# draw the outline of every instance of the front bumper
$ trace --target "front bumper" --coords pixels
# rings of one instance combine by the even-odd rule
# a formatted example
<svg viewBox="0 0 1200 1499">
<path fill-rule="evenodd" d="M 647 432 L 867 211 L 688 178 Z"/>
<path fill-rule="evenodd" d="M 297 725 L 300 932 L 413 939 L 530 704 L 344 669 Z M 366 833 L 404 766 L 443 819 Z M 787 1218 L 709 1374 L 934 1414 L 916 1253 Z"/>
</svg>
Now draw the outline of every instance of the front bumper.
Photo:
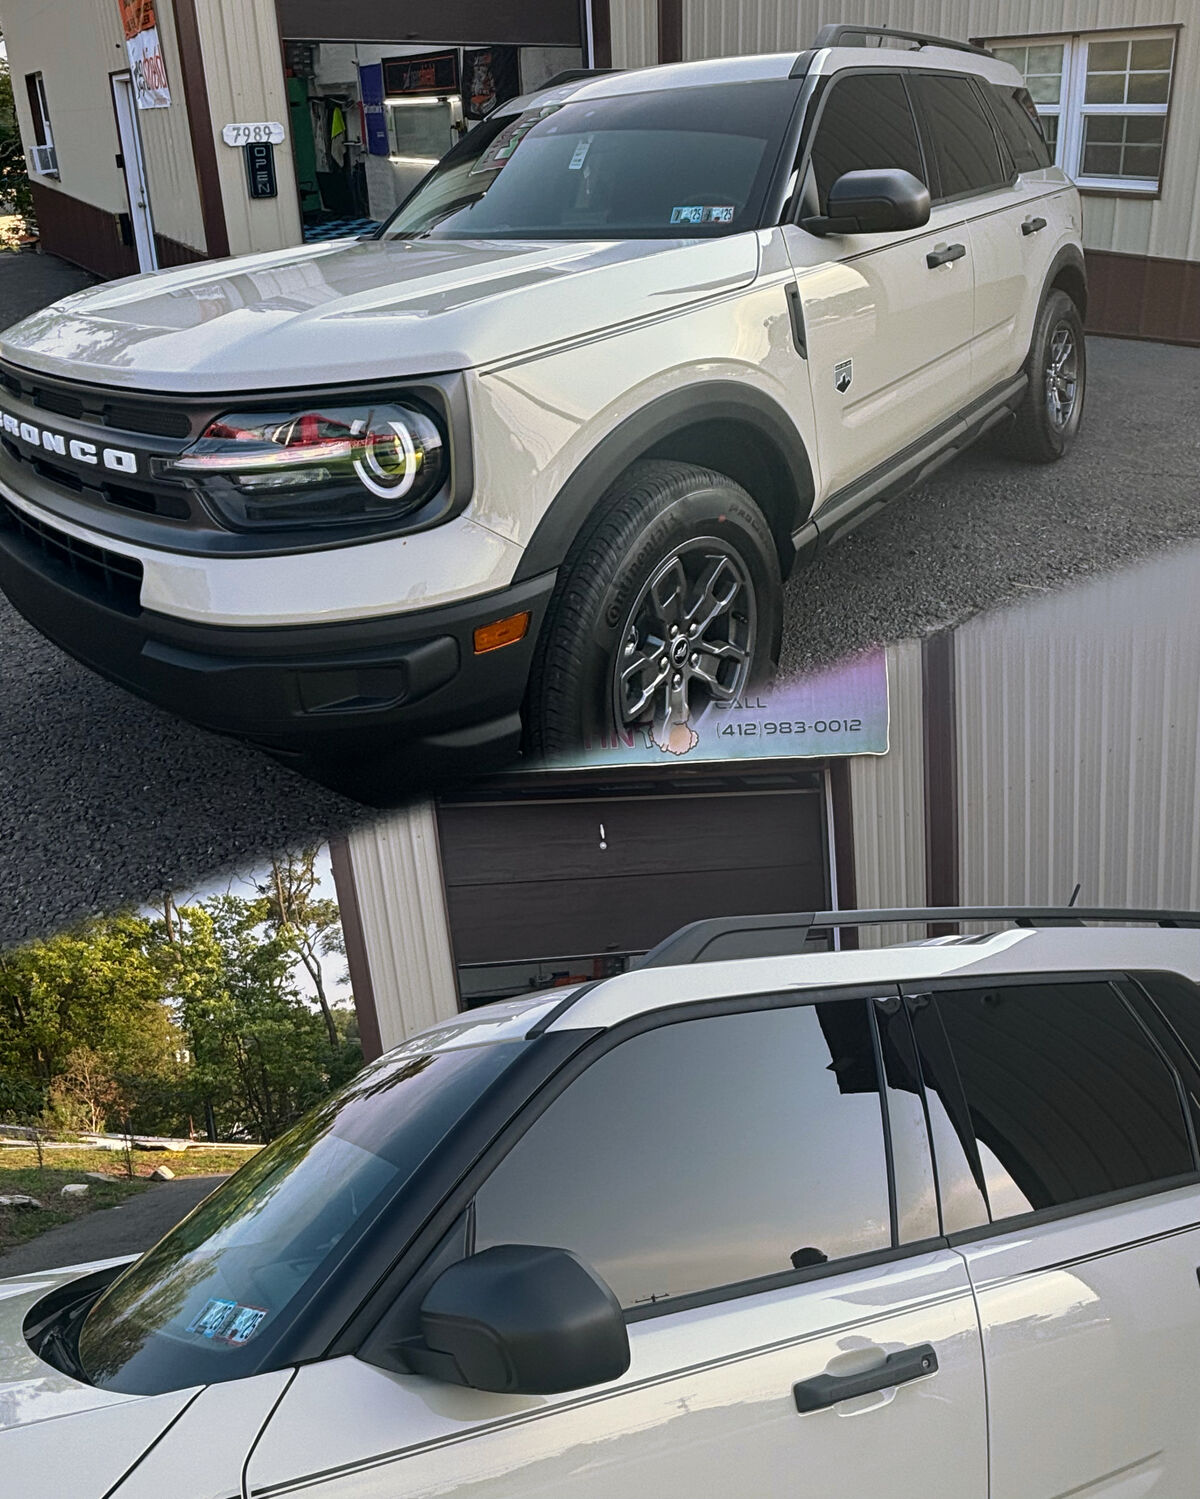
<svg viewBox="0 0 1200 1499">
<path fill-rule="evenodd" d="M 535 644 L 555 579 L 551 573 L 459 603 L 381 617 L 312 625 L 235 627 L 176 618 L 141 607 L 137 578 L 121 570 L 128 560 L 88 544 L 9 506 L 0 505 L 0 585 L 18 611 L 45 636 L 87 666 L 131 691 L 207 728 L 315 763 L 366 763 L 402 744 L 412 747 L 414 760 L 451 773 L 492 764 L 516 752 L 521 732 L 520 714 Z M 524 610 L 531 612 L 530 627 L 522 641 L 477 656 L 472 636 L 476 627 Z"/>
</svg>

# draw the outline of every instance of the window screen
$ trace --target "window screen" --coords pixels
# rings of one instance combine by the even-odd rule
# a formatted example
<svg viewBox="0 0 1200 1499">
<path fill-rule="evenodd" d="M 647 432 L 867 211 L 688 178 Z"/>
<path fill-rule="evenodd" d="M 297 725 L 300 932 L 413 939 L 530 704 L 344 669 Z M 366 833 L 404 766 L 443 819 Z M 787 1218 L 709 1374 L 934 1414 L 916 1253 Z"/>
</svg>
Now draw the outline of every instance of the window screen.
<svg viewBox="0 0 1200 1499">
<path fill-rule="evenodd" d="M 937 1003 L 966 1099 L 971 1133 L 966 1149 L 978 1155 L 994 1219 L 1065 1205 L 1108 1193 L 1146 1186 L 1193 1171 L 1192 1154 L 1175 1077 L 1118 992 L 1106 983 L 1041 983 L 938 995 Z"/>
<path fill-rule="evenodd" d="M 916 74 L 913 81 L 922 103 L 927 139 L 931 144 L 938 171 L 940 200 L 953 199 L 1003 185 L 1008 179 L 993 129 L 973 82 L 967 76 L 955 77 Z"/>
<path fill-rule="evenodd" d="M 871 74 L 855 75 L 833 82 L 818 123 L 811 154 L 821 213 L 826 213 L 829 189 L 839 176 L 850 170 L 892 168 L 906 169 L 924 183 L 926 177 L 915 121 L 905 87 L 898 74 Z"/>
<path fill-rule="evenodd" d="M 890 1247 L 890 1215 L 880 1096 L 866 1001 L 846 1000 L 683 1021 L 635 1036 L 606 1053 L 570 1084 L 511 1150 L 478 1193 L 475 1205 L 475 1249 L 511 1242 L 565 1247 L 576 1252 L 605 1279 L 626 1308 L 684 1296 Z"/>
<path fill-rule="evenodd" d="M 1018 171 L 1025 172 L 1040 170 L 1053 164 L 1053 158 L 1038 121 L 1036 109 L 1028 92 L 1023 89 L 1014 89 L 1004 85 L 991 86 L 990 92 L 1000 130 Z"/>
</svg>

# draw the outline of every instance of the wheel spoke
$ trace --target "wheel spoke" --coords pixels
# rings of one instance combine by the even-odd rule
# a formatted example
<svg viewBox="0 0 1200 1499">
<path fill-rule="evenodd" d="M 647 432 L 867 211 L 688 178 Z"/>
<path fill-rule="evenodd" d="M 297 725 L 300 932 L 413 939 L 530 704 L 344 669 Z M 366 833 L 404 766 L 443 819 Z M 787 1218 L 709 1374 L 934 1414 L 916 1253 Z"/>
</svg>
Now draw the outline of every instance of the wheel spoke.
<svg viewBox="0 0 1200 1499">
<path fill-rule="evenodd" d="M 713 558 L 701 583 L 697 597 L 688 609 L 684 619 L 690 636 L 703 636 L 715 621 L 730 608 L 743 584 L 728 556 Z"/>
<path fill-rule="evenodd" d="M 649 596 L 658 622 L 665 633 L 671 624 L 682 625 L 687 587 L 687 577 L 681 558 L 675 555 L 650 583 Z"/>
</svg>

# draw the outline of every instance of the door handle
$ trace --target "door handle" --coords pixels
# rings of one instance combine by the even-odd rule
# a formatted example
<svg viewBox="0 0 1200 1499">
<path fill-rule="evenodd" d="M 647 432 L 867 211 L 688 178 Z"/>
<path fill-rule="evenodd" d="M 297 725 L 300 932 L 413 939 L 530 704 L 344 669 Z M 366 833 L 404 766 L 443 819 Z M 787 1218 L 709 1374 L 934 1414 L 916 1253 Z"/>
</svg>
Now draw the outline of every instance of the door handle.
<svg viewBox="0 0 1200 1499">
<path fill-rule="evenodd" d="M 804 1413 L 826 1408 L 844 1400 L 896 1386 L 938 1372 L 937 1353 L 931 1344 L 925 1344 L 901 1350 L 888 1356 L 881 1365 L 867 1371 L 841 1376 L 825 1373 L 797 1383 L 792 1387 L 797 1411 Z"/>
<path fill-rule="evenodd" d="M 1024 236 L 1028 236 L 1040 231 L 1046 227 L 1047 221 L 1042 217 L 1034 217 L 1024 221 L 1021 226 L 1021 231 Z"/>
<path fill-rule="evenodd" d="M 955 261 L 964 257 L 967 249 L 961 244 L 951 244 L 939 250 L 935 250 L 927 254 L 926 259 L 928 268 L 935 268 Z"/>
</svg>

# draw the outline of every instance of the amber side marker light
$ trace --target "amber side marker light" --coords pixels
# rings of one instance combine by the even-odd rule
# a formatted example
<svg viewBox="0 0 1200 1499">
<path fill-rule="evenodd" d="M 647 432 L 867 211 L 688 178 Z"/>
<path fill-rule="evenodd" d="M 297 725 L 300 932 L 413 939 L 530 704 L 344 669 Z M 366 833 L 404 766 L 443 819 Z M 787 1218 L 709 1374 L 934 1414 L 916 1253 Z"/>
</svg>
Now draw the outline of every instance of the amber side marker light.
<svg viewBox="0 0 1200 1499">
<path fill-rule="evenodd" d="M 517 642 L 524 638 L 527 633 L 531 620 L 530 611 L 523 611 L 475 629 L 473 637 L 475 654 L 483 654 Z"/>
</svg>

